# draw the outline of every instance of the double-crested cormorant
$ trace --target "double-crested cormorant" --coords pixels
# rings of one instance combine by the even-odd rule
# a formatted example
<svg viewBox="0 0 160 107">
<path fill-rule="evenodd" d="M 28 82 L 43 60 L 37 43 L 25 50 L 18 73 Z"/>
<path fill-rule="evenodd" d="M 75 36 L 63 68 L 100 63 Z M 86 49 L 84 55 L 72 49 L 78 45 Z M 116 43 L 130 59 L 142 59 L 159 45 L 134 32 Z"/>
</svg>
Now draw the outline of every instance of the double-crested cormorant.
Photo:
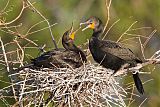
<svg viewBox="0 0 160 107">
<path fill-rule="evenodd" d="M 114 73 L 116 72 L 126 64 L 130 64 L 129 65 L 128 67 L 132 67 L 136 66 L 137 63 L 142 63 L 142 61 L 137 57 L 135 55 L 130 49 L 123 46 L 119 43 L 114 42 L 109 40 L 101 40 L 100 41 L 99 36 L 102 35 L 103 29 L 102 21 L 98 18 L 96 17 L 92 17 L 85 21 L 85 22 L 80 24 L 80 25 L 85 24 L 86 26 L 83 30 L 87 29 L 88 28 L 93 29 L 93 33 L 92 36 L 89 41 L 89 48 L 92 55 L 95 61 L 99 63 L 106 68 L 109 68 L 115 71 Z M 137 89 L 142 95 L 144 92 L 143 86 L 141 80 L 140 80 L 138 72 L 134 74 L 133 75 L 134 81 Z"/>
<path fill-rule="evenodd" d="M 81 50 L 75 45 L 73 41 L 75 36 L 76 31 L 73 32 L 73 28 L 71 28 L 71 29 L 67 31 L 63 34 L 62 41 L 63 47 L 66 49 L 59 48 L 58 50 L 56 49 L 49 51 L 44 53 L 38 57 L 34 59 L 31 59 L 31 64 L 29 64 L 19 69 L 19 70 L 23 70 L 21 69 L 29 67 L 34 68 L 41 68 L 39 67 L 48 68 L 60 68 L 69 67 L 69 66 L 73 68 L 77 68 L 83 65 L 83 63 L 87 61 L 86 57 L 82 50 Z"/>
</svg>

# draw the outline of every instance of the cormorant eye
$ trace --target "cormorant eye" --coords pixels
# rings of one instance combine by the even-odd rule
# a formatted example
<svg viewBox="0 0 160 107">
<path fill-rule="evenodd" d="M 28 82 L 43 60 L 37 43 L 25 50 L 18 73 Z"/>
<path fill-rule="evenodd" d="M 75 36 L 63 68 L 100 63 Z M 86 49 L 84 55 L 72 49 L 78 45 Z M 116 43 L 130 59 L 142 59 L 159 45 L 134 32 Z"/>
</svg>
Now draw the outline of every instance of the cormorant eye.
<svg viewBox="0 0 160 107">
<path fill-rule="evenodd" d="M 89 20 L 89 24 L 92 24 L 94 22 L 91 20 Z"/>
</svg>

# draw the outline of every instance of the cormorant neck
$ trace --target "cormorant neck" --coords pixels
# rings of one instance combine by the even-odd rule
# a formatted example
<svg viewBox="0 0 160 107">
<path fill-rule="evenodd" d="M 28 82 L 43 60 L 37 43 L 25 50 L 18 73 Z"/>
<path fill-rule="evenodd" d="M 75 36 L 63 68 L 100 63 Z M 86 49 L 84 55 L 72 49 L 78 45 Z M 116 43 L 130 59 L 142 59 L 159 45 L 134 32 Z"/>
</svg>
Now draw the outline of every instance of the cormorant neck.
<svg viewBox="0 0 160 107">
<path fill-rule="evenodd" d="M 79 53 L 81 51 L 77 46 L 73 44 L 73 46 L 71 50 L 72 51 L 77 52 L 75 53 Z"/>
<path fill-rule="evenodd" d="M 62 41 L 63 46 L 66 50 L 73 51 L 77 53 L 79 52 L 79 48 L 72 42 L 68 42 Z"/>
<path fill-rule="evenodd" d="M 97 38 L 101 35 L 103 31 L 103 27 L 101 23 L 97 28 L 93 29 L 93 32 L 92 37 L 96 37 Z"/>
<path fill-rule="evenodd" d="M 83 62 L 87 62 L 87 61 L 86 57 L 82 50 L 77 47 L 76 45 L 72 44 L 72 46 L 68 49 L 71 51 L 73 51 L 77 53 L 78 54 L 80 54 Z"/>
<path fill-rule="evenodd" d="M 80 54 L 81 57 L 83 62 L 87 62 L 86 56 L 83 51 L 76 46 L 74 44 L 75 48 L 75 52 L 79 54 Z"/>
</svg>

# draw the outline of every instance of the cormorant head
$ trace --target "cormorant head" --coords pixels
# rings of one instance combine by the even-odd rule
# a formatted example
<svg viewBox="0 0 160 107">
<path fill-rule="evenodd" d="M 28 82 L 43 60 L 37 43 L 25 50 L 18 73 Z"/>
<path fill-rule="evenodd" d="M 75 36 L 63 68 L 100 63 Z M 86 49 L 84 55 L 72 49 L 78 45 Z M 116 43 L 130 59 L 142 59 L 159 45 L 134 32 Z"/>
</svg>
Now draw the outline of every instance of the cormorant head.
<svg viewBox="0 0 160 107">
<path fill-rule="evenodd" d="M 62 40 L 67 43 L 72 42 L 73 42 L 73 41 L 75 38 L 75 33 L 77 33 L 73 31 L 73 27 L 70 28 L 70 29 L 63 34 Z"/>
<path fill-rule="evenodd" d="M 81 30 L 83 31 L 89 28 L 95 30 L 99 30 L 103 29 L 102 24 L 102 22 L 99 18 L 95 17 L 90 17 L 90 18 L 85 21 L 86 22 L 80 23 L 80 27 L 82 25 L 86 25 L 86 27 Z"/>
<path fill-rule="evenodd" d="M 76 32 L 80 29 L 78 29 L 74 31 L 73 32 L 73 28 L 72 26 L 69 30 L 64 33 L 62 39 L 62 43 L 64 48 L 67 49 L 71 50 L 71 48 L 73 48 L 74 43 L 73 42 L 75 38 L 75 36 Z"/>
</svg>

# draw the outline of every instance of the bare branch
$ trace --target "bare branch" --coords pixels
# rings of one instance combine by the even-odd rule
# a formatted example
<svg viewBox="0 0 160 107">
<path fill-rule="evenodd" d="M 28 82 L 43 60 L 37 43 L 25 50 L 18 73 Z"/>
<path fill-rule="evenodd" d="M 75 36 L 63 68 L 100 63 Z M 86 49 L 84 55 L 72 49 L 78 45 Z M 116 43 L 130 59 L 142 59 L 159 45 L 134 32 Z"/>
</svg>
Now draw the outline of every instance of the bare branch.
<svg viewBox="0 0 160 107">
<path fill-rule="evenodd" d="M 112 0 L 109 0 L 109 2 L 108 4 L 108 0 L 105 0 L 105 3 L 107 11 L 107 21 L 103 30 L 103 34 L 106 29 L 110 19 L 110 8 Z"/>
<path fill-rule="evenodd" d="M 136 20 L 135 22 L 131 24 L 127 30 L 120 36 L 116 42 L 119 42 L 121 39 L 132 27 L 134 25 L 138 22 Z"/>
<path fill-rule="evenodd" d="M 6 54 L 3 42 L 1 39 L 1 36 L 0 39 L 1 44 L 4 57 L 6 64 L 8 74 L 10 71 L 10 70 L 7 57 Z M 13 93 L 15 96 L 15 91 L 13 85 L 12 86 Z M 10 78 L 11 80 L 12 83 L 12 78 Z M 16 97 L 14 97 L 15 99 L 16 101 Z"/>
<path fill-rule="evenodd" d="M 7 57 L 6 54 L 3 42 L 1 39 L 1 38 L 0 36 L 0 41 L 3 53 L 4 58 L 6 63 L 7 71 L 8 72 L 10 72 L 10 70 Z"/>
<path fill-rule="evenodd" d="M 54 43 L 55 49 L 58 49 L 57 45 L 52 32 L 50 24 L 46 18 L 35 8 L 29 0 L 27 0 L 25 1 L 29 4 L 28 5 L 32 7 L 35 12 L 36 12 L 47 22 L 48 26 L 52 39 L 53 43 Z"/>
<path fill-rule="evenodd" d="M 124 67 L 114 74 L 114 76 L 117 76 L 127 73 L 127 71 L 131 71 L 131 72 L 135 73 L 135 71 L 139 71 L 142 67 L 152 64 L 159 64 L 160 62 L 160 50 L 158 50 L 158 51 L 154 53 L 154 54 L 151 58 L 147 59 L 146 60 L 146 61 L 142 63 L 138 63 L 135 67 L 124 69 L 126 66 L 125 64 Z"/>
<path fill-rule="evenodd" d="M 152 31 L 148 38 L 143 44 L 144 49 L 145 48 L 150 39 L 151 39 L 156 32 L 158 30 L 154 30 L 153 33 Z"/>
<path fill-rule="evenodd" d="M 112 27 L 120 21 L 120 19 L 118 20 L 111 25 L 103 37 L 102 40 L 105 39 L 105 38 L 110 30 L 112 29 Z"/>
<path fill-rule="evenodd" d="M 22 4 L 23 2 L 22 8 L 19 14 L 16 18 L 9 22 L 4 22 L 4 21 L 0 23 L 0 26 L 4 26 L 5 24 L 5 26 L 11 24 L 20 18 L 25 8 L 26 8 L 25 3 L 23 0 Z M 1 21 L 2 21 L 2 20 L 1 19 Z"/>
</svg>

